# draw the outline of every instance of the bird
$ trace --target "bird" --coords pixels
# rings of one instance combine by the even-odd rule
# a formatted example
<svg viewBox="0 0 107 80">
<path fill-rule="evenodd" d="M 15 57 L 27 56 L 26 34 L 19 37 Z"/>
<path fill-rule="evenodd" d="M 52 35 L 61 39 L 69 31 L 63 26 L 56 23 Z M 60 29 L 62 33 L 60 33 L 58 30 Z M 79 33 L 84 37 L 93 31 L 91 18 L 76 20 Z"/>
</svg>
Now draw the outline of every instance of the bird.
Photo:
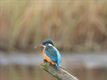
<svg viewBox="0 0 107 80">
<path fill-rule="evenodd" d="M 46 40 L 44 41 L 43 41 L 41 45 L 43 48 L 42 47 L 42 52 L 41 52 L 44 59 L 44 60 L 53 65 L 56 66 L 57 69 L 60 69 L 61 63 L 61 55 L 58 49 L 54 46 L 54 42 L 51 40 Z"/>
</svg>

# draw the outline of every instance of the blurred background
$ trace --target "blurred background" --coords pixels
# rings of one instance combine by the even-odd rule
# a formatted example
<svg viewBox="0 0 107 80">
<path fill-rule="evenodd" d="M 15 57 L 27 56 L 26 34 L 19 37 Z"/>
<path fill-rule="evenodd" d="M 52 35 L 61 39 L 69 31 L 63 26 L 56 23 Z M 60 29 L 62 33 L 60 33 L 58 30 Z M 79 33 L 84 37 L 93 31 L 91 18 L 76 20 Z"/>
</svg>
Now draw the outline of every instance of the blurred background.
<svg viewBox="0 0 107 80">
<path fill-rule="evenodd" d="M 40 50 L 36 50 L 35 51 L 34 46 L 39 45 L 43 40 L 47 39 L 51 39 L 55 42 L 55 46 L 61 51 L 62 57 L 62 66 L 72 74 L 79 78 L 79 80 L 107 80 L 107 53 L 106 55 L 107 47 L 107 1 L 105 0 L 0 0 L 0 80 L 51 80 L 54 78 L 46 72 L 44 71 L 40 68 L 40 64 L 43 62 L 41 57 Z"/>
</svg>

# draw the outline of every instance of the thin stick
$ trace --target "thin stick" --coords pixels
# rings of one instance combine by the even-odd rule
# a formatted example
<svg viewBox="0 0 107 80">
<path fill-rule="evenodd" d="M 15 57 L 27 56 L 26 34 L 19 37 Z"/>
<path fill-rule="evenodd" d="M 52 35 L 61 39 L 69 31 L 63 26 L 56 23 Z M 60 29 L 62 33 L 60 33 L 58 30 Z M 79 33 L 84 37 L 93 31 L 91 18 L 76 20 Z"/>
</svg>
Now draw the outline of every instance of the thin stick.
<svg viewBox="0 0 107 80">
<path fill-rule="evenodd" d="M 68 72 L 62 68 L 58 70 L 53 66 L 48 63 L 44 62 L 46 63 L 41 64 L 41 68 L 50 74 L 58 80 L 79 80 L 74 76 L 72 75 Z"/>
</svg>

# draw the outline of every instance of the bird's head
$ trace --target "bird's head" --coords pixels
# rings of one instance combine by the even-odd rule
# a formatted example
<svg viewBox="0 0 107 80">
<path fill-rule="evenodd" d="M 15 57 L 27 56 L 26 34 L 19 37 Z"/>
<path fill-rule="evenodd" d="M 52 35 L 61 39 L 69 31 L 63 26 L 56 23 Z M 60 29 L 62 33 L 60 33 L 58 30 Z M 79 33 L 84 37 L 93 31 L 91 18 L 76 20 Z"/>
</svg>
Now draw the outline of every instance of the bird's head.
<svg viewBox="0 0 107 80">
<path fill-rule="evenodd" d="M 54 46 L 54 44 L 52 40 L 46 40 L 42 42 L 42 46 L 46 47 L 46 46 L 50 44 Z"/>
<path fill-rule="evenodd" d="M 53 46 L 54 46 L 54 44 L 52 40 L 46 40 L 44 41 L 40 44 L 40 45 L 35 47 L 35 49 L 40 48 L 42 49 L 46 47 L 50 44 Z"/>
</svg>

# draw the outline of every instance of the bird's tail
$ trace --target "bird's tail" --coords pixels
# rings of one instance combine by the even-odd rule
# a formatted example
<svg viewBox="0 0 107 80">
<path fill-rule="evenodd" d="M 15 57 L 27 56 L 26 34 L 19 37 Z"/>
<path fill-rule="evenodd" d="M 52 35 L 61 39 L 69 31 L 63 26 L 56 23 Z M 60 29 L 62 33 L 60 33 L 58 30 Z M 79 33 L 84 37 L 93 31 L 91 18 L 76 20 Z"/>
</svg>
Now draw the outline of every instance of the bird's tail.
<svg viewBox="0 0 107 80">
<path fill-rule="evenodd" d="M 58 64 L 56 64 L 56 68 L 59 70 L 60 69 L 60 65 Z"/>
</svg>

